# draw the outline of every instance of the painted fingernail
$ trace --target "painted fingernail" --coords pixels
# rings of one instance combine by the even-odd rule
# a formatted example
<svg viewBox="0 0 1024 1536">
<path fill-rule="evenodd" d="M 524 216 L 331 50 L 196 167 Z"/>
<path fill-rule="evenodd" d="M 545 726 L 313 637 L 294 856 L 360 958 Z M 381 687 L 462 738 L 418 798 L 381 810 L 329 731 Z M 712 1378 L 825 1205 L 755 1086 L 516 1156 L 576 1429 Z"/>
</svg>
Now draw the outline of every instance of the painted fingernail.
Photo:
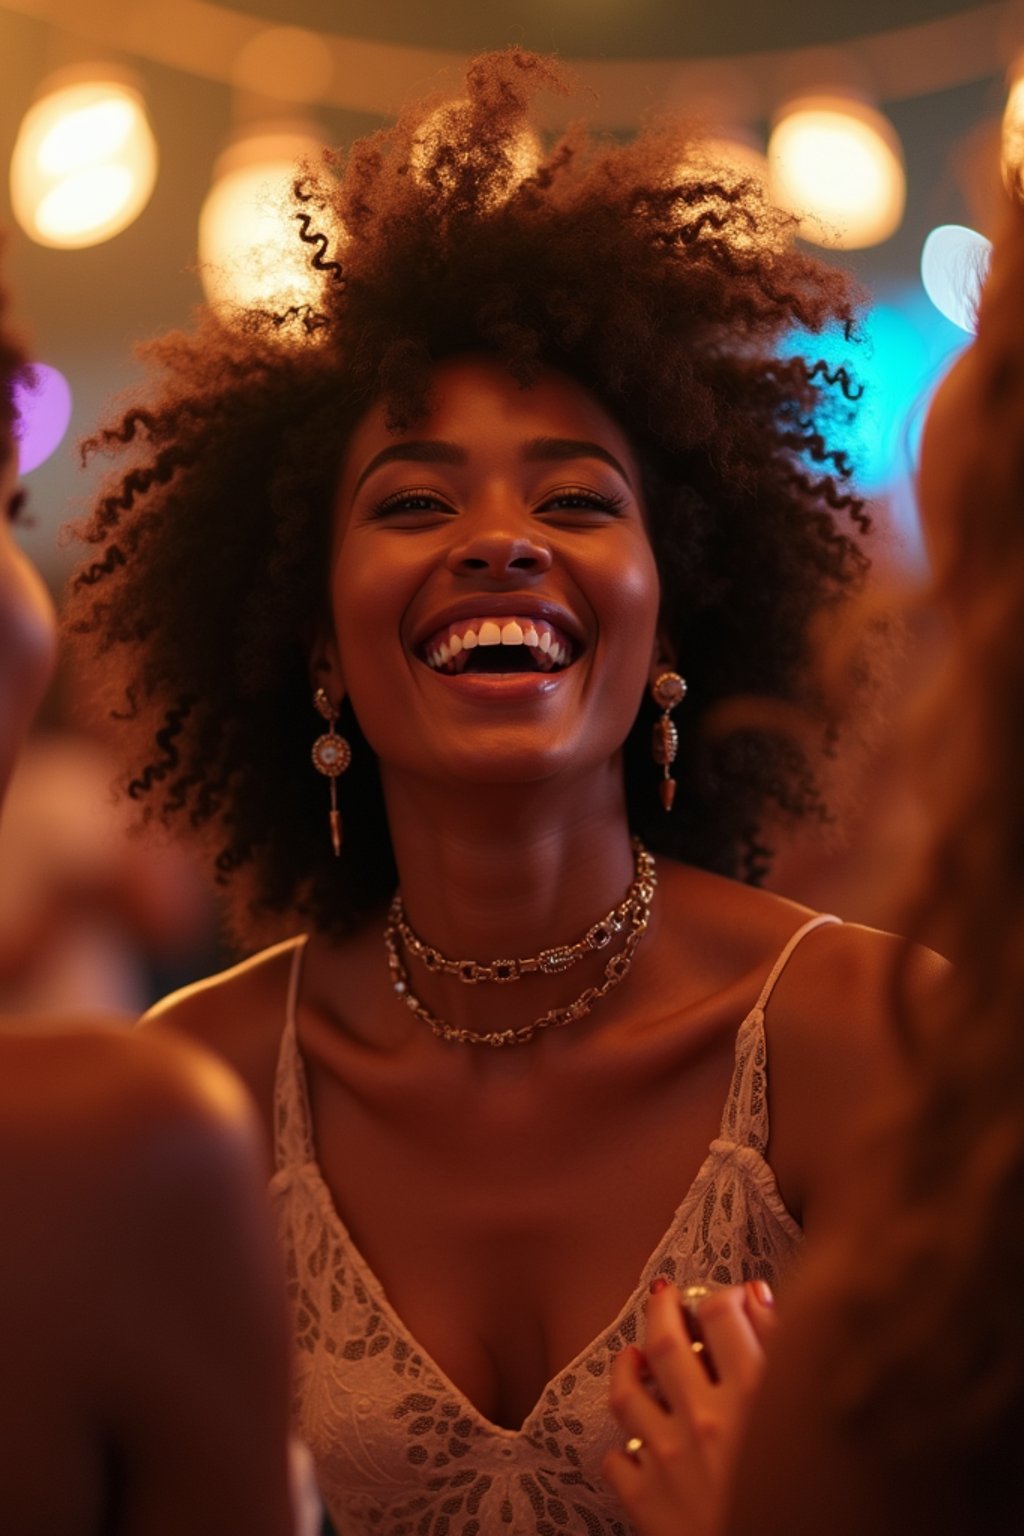
<svg viewBox="0 0 1024 1536">
<path fill-rule="evenodd" d="M 669 1282 L 665 1276 L 658 1276 L 650 1283 L 650 1291 L 651 1295 L 657 1295 L 669 1286 Z"/>
<path fill-rule="evenodd" d="M 775 1299 L 771 1288 L 767 1281 L 760 1279 L 747 1281 L 747 1287 L 761 1306 L 769 1308 L 774 1306 Z"/>
</svg>

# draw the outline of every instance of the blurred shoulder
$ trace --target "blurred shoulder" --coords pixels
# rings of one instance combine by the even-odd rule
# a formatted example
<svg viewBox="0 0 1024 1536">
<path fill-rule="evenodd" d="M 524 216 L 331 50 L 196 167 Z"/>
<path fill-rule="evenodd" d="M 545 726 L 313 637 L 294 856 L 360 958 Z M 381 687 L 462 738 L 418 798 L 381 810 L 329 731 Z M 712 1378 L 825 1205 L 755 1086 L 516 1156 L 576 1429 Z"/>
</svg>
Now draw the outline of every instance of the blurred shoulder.
<svg viewBox="0 0 1024 1536">
<path fill-rule="evenodd" d="M 141 1166 L 149 1146 L 162 1144 L 169 1133 L 181 1132 L 202 1140 L 206 1148 L 253 1142 L 254 1117 L 251 1102 L 238 1078 L 209 1052 L 188 1041 L 120 1030 L 73 1025 L 41 1035 L 8 1033 L 0 1039 L 0 1141 L 12 1155 L 23 1147 L 47 1162 L 67 1160 L 69 1176 L 88 1165 L 94 1173 L 105 1159 L 113 1172 L 121 1168 L 126 1148 L 131 1147 L 133 1167 Z"/>
</svg>

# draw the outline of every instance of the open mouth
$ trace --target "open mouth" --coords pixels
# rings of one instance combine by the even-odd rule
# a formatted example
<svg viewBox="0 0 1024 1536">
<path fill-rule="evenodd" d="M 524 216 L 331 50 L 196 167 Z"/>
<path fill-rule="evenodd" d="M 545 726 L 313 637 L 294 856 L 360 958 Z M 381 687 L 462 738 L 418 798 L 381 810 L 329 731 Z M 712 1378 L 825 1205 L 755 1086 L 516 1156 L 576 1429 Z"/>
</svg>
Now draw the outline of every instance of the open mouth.
<svg viewBox="0 0 1024 1536">
<path fill-rule="evenodd" d="M 577 647 L 571 638 L 549 622 L 535 617 L 503 617 L 499 619 L 473 618 L 449 624 L 428 638 L 418 650 L 421 658 L 431 669 L 453 675 L 465 673 L 513 673 L 530 672 L 547 673 L 561 671 L 576 659 Z"/>
</svg>

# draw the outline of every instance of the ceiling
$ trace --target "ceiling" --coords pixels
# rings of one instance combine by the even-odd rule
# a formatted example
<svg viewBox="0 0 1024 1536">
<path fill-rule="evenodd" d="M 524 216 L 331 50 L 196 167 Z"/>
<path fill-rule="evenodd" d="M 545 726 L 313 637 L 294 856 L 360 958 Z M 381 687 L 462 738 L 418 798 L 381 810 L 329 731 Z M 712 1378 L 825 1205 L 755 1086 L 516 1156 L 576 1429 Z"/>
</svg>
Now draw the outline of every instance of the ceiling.
<svg viewBox="0 0 1024 1536">
<path fill-rule="evenodd" d="M 39 357 L 59 367 L 72 382 L 75 404 L 70 440 L 30 481 L 39 526 L 29 537 L 33 553 L 55 572 L 54 528 L 82 502 L 71 439 L 87 432 L 111 396 L 130 384 L 132 341 L 185 321 L 201 295 L 193 264 L 196 220 L 219 149 L 248 106 L 230 80 L 232 49 L 264 24 L 309 28 L 330 38 L 334 62 L 332 79 L 309 109 L 332 141 L 342 144 L 377 126 L 408 92 L 436 86 L 441 73 L 456 76 L 460 55 L 513 43 L 557 54 L 578 66 L 592 114 L 623 131 L 658 102 L 685 103 L 708 78 L 736 82 L 736 116 L 759 129 L 786 82 L 812 78 L 814 68 L 850 68 L 852 78 L 879 99 L 903 140 L 908 169 L 908 207 L 902 230 L 884 246 L 853 259 L 858 272 L 875 288 L 914 278 L 922 238 L 936 222 L 979 222 L 978 169 L 1002 104 L 1007 66 L 1023 33 L 1017 0 L 970 5 L 961 0 L 737 0 L 392 0 L 247 0 L 244 4 L 175 0 L 0 0 L 0 157 L 6 164 L 23 114 L 40 80 L 63 64 L 104 57 L 132 65 L 141 77 L 162 157 L 153 199 L 133 226 L 105 245 L 62 253 L 32 245 L 13 225 L 5 185 L 0 191 L 0 221 L 9 231 L 4 267 Z"/>
</svg>

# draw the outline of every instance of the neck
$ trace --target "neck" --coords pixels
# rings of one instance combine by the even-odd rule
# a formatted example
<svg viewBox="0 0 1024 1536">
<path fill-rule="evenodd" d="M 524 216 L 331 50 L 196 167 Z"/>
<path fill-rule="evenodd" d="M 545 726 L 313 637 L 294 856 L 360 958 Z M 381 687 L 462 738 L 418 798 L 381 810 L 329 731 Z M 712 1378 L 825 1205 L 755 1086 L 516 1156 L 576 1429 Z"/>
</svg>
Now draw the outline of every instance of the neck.
<svg viewBox="0 0 1024 1536">
<path fill-rule="evenodd" d="M 420 938 L 453 959 L 523 958 L 578 939 L 623 898 L 635 871 L 620 775 L 616 768 L 603 773 L 585 794 L 577 781 L 569 791 L 556 785 L 474 786 L 464 795 L 421 781 L 384 781 L 390 825 L 407 921 Z M 406 959 L 414 993 L 448 1023 L 481 1032 L 521 1025 L 556 1005 L 565 1005 L 602 977 L 607 951 L 589 955 L 564 976 L 533 975 L 507 986 L 485 983 L 469 988 L 455 978 L 427 973 L 418 962 Z"/>
<path fill-rule="evenodd" d="M 409 922 L 419 935 L 443 951 L 486 959 L 509 953 L 525 954 L 573 939 L 623 896 L 633 874 L 633 859 L 622 787 L 617 773 L 607 773 L 590 793 L 581 793 L 578 784 L 563 792 L 557 785 L 475 786 L 465 794 L 418 780 L 385 783 L 389 822 L 403 899 Z"/>
</svg>

